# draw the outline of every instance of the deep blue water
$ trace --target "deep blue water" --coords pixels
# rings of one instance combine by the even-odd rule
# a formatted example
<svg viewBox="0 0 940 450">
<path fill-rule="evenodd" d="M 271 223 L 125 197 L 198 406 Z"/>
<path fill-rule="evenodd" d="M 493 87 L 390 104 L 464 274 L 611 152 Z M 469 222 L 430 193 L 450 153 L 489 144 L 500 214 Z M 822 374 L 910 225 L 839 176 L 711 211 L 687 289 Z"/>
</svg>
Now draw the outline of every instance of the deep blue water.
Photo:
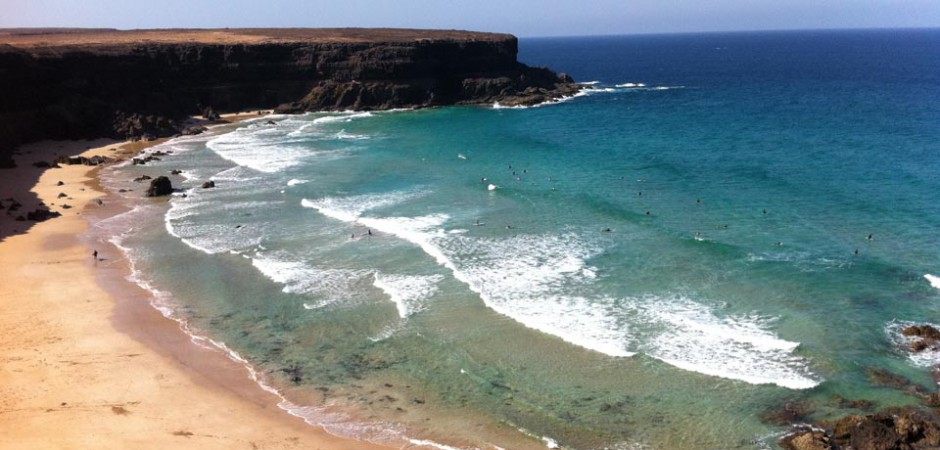
<svg viewBox="0 0 940 450">
<path fill-rule="evenodd" d="M 931 386 L 928 368 L 940 361 L 938 353 L 910 354 L 899 326 L 940 321 L 940 245 L 940 30 L 746 33 L 527 39 L 520 41 L 520 61 L 569 73 L 585 86 L 584 95 L 556 104 L 524 109 L 461 107 L 414 111 L 276 116 L 217 130 L 214 135 L 164 143 L 175 155 L 151 166 L 112 171 L 114 189 L 133 187 L 132 175 L 184 169 L 174 183 L 189 189 L 185 198 L 147 205 L 114 222 L 148 223 L 120 238 L 145 284 L 188 325 L 235 350 L 293 401 L 287 408 L 339 432 L 400 444 L 421 438 L 463 447 L 542 448 L 551 441 L 570 448 L 771 448 L 784 428 L 759 422 L 759 415 L 787 401 L 811 401 L 818 418 L 850 413 L 833 396 L 874 401 L 879 407 L 917 402 L 905 393 L 873 385 L 868 369 L 886 369 Z M 336 415 L 346 407 L 359 412 L 356 419 Z M 215 190 L 197 188 L 207 179 L 217 180 Z"/>
</svg>

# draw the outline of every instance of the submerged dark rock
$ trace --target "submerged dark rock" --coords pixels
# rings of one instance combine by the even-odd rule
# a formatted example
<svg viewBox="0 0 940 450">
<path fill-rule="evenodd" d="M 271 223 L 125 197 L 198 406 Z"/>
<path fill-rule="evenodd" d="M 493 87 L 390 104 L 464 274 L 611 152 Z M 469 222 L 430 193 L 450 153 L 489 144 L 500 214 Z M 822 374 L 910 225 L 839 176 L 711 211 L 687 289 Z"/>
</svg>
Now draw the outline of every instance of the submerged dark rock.
<svg viewBox="0 0 940 450">
<path fill-rule="evenodd" d="M 201 187 L 204 189 L 215 188 L 216 186 L 215 182 L 211 180 L 203 183 Z"/>
<path fill-rule="evenodd" d="M 146 192 L 146 197 L 151 197 L 164 196 L 172 194 L 173 190 L 170 180 L 165 176 L 160 176 L 150 181 L 150 185 Z"/>
</svg>

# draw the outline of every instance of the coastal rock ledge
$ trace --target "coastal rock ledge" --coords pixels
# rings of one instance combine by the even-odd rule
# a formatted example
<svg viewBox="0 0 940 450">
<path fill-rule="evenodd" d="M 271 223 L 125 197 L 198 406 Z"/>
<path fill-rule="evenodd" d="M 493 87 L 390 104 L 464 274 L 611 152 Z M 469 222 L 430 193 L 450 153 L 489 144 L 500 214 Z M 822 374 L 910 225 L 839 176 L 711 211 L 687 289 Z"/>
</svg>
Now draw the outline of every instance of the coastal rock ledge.
<svg viewBox="0 0 940 450">
<path fill-rule="evenodd" d="M 517 61 L 518 40 L 512 35 L 461 31 L 384 29 L 242 29 L 186 30 L 0 29 L 0 143 L 0 159 L 16 145 L 42 139 L 163 137 L 182 132 L 184 118 L 210 110 L 217 113 L 270 109 L 285 113 L 330 110 L 372 110 L 466 104 L 530 105 L 573 95 L 580 89 L 571 78 L 544 68 L 532 68 Z"/>
</svg>

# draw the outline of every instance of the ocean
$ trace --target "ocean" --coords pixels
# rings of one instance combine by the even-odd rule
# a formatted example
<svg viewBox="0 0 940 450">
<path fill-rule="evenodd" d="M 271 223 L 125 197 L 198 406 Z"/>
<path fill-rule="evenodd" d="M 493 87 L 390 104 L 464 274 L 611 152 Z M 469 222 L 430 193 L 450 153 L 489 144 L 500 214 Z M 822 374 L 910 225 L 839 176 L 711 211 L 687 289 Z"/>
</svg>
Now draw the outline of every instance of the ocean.
<svg viewBox="0 0 940 450">
<path fill-rule="evenodd" d="M 930 373 L 940 353 L 910 353 L 901 326 L 940 321 L 940 30 L 854 30 L 521 39 L 519 60 L 568 73 L 586 87 L 580 96 L 536 107 L 465 106 L 421 110 L 266 116 L 215 128 L 208 134 L 171 140 L 152 149 L 169 153 L 145 166 L 120 165 L 103 173 L 104 185 L 134 209 L 96 224 L 91 232 L 120 246 L 133 266 L 132 280 L 154 293 L 154 306 L 180 322 L 198 343 L 228 351 L 262 386 L 282 396 L 281 408 L 337 434 L 413 448 L 771 449 L 788 428 L 759 420 L 785 403 L 810 405 L 814 419 L 860 412 L 842 399 L 870 401 L 878 407 L 918 403 L 913 395 L 873 383 L 871 369 L 887 370 L 936 389 Z M 169 200 L 140 199 L 147 184 L 131 181 L 139 175 L 167 175 L 171 169 L 178 193 Z"/>
</svg>

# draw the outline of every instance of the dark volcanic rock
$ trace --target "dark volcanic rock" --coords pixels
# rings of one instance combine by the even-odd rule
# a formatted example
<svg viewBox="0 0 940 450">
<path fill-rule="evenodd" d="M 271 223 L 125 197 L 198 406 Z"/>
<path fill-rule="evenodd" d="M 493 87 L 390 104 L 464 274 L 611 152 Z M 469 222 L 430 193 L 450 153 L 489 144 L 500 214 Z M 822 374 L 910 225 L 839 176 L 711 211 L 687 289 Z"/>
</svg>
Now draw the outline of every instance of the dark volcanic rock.
<svg viewBox="0 0 940 450">
<path fill-rule="evenodd" d="M 247 30 L 87 30 L 63 33 L 52 30 L 7 31 L 0 36 L 0 61 L 4 82 L 0 84 L 0 166 L 7 165 L 14 146 L 42 139 L 168 137 L 180 132 L 183 117 L 202 113 L 214 120 L 220 112 L 278 108 L 282 112 L 349 109 L 370 110 L 403 107 L 422 107 L 455 104 L 531 104 L 574 94 L 579 89 L 569 77 L 541 68 L 531 68 L 516 61 L 518 42 L 512 35 L 450 31 L 375 29 L 251 29 Z"/>
<path fill-rule="evenodd" d="M 929 325 L 913 325 L 905 328 L 900 332 L 905 336 L 920 338 L 909 344 L 909 350 L 916 353 L 928 350 L 936 351 L 940 351 L 940 341 L 940 331 Z"/>
<path fill-rule="evenodd" d="M 27 212 L 26 216 L 26 220 L 34 221 L 38 222 L 61 216 L 61 214 L 57 212 L 53 211 L 41 207 L 31 212 Z"/>
<path fill-rule="evenodd" d="M 115 114 L 113 125 L 113 132 L 118 136 L 127 139 L 141 139 L 146 141 L 150 141 L 154 140 L 158 137 L 168 137 L 176 134 L 179 129 L 178 123 L 174 120 L 161 115 L 143 115 L 139 113 L 128 113 L 120 111 Z"/>
<path fill-rule="evenodd" d="M 208 130 L 205 126 L 190 126 L 185 128 L 181 132 L 182 135 L 197 135 L 202 133 Z"/>
<path fill-rule="evenodd" d="M 215 182 L 211 180 L 203 183 L 202 186 L 203 189 L 207 189 L 216 187 Z"/>
<path fill-rule="evenodd" d="M 170 195 L 173 191 L 173 189 L 170 180 L 165 176 L 160 176 L 150 181 L 150 185 L 146 192 L 146 197 L 153 197 Z"/>
<path fill-rule="evenodd" d="M 212 107 L 207 107 L 202 110 L 202 115 L 205 120 L 213 121 L 217 121 L 221 118 L 219 114 L 215 112 Z"/>
<path fill-rule="evenodd" d="M 777 408 L 766 411 L 760 415 L 760 419 L 764 422 L 782 426 L 791 424 L 804 422 L 813 412 L 812 406 L 806 402 L 788 402 Z"/>
<path fill-rule="evenodd" d="M 936 340 L 940 339 L 940 331 L 929 325 L 913 325 L 903 329 L 902 334 L 906 336 L 913 336 L 920 337 L 932 340 Z"/>
<path fill-rule="evenodd" d="M 829 436 L 824 432 L 816 430 L 804 430 L 788 435 L 782 439 L 780 443 L 783 448 L 787 450 L 831 450 L 832 447 Z"/>
<path fill-rule="evenodd" d="M 886 370 L 872 367 L 868 369 L 867 373 L 874 384 L 905 391 L 920 396 L 924 396 L 928 394 L 928 390 L 923 386 L 913 382 L 904 376 L 892 373 Z"/>
<path fill-rule="evenodd" d="M 0 141 L 0 169 L 11 168 L 17 167 L 15 162 L 12 157 L 14 149 L 13 142 L 6 142 Z"/>
<path fill-rule="evenodd" d="M 151 178 L 153 177 L 146 175 L 142 175 L 132 180 L 135 182 L 141 182 L 145 181 L 153 179 Z"/>
<path fill-rule="evenodd" d="M 62 165 L 82 165 L 95 166 L 107 163 L 113 161 L 113 159 L 102 155 L 97 155 L 89 158 L 82 156 L 73 157 L 69 156 L 61 156 L 55 159 L 55 163 Z"/>
<path fill-rule="evenodd" d="M 790 434 L 781 440 L 781 447 L 790 450 L 924 450 L 936 450 L 940 444 L 940 419 L 935 412 L 922 410 L 912 407 L 892 409 L 868 415 L 848 415 L 837 420 L 829 427 L 822 429 L 801 429 Z M 818 426 L 826 426 L 826 422 L 820 422 Z"/>
</svg>

